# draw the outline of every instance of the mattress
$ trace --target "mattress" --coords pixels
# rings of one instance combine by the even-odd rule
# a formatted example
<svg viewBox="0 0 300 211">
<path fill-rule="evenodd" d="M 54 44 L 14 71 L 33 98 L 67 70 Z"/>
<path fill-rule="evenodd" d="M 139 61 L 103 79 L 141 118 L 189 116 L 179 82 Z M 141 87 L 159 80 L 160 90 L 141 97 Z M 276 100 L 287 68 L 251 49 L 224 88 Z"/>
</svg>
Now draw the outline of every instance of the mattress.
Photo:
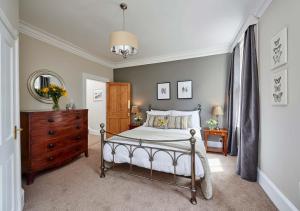
<svg viewBox="0 0 300 211">
<path fill-rule="evenodd" d="M 183 130 L 175 129 L 161 129 L 149 127 L 142 126 L 126 132 L 126 136 L 136 138 L 136 134 L 148 134 L 147 136 L 138 138 L 145 139 L 149 139 L 149 134 L 151 134 L 151 139 L 158 140 L 172 140 L 176 137 L 176 139 L 189 138 L 191 137 L 190 133 L 190 129 Z M 158 151 L 155 155 L 152 165 L 153 170 L 168 173 L 174 173 L 174 168 L 172 159 L 168 153 L 162 151 Z M 191 176 L 191 155 L 183 155 L 177 160 L 176 171 L 177 175 L 187 176 Z M 149 169 L 150 167 L 149 154 L 143 149 L 136 149 L 132 158 L 132 163 L 133 165 Z M 130 163 L 129 153 L 126 147 L 120 145 L 116 148 L 114 158 L 114 163 Z M 195 160 L 195 171 L 197 177 L 204 177 L 204 170 L 200 159 L 196 153 Z M 173 157 L 175 153 L 171 150 L 183 150 L 173 147 L 160 145 L 153 143 L 144 143 L 141 145 L 156 148 L 161 148 L 166 149 Z M 109 139 L 109 143 L 111 146 L 113 142 L 135 144 L 133 145 L 138 145 L 138 142 L 129 139 L 125 139 L 115 136 L 114 136 Z M 105 144 L 103 151 L 104 160 L 109 162 L 113 162 L 113 157 L 111 147 L 107 144 Z M 195 138 L 198 143 L 195 147 L 204 147 L 204 145 L 201 136 L 200 129 L 196 129 L 196 133 Z M 182 153 L 175 152 L 176 157 Z M 152 153 L 154 153 L 158 150 L 153 148 Z"/>
</svg>

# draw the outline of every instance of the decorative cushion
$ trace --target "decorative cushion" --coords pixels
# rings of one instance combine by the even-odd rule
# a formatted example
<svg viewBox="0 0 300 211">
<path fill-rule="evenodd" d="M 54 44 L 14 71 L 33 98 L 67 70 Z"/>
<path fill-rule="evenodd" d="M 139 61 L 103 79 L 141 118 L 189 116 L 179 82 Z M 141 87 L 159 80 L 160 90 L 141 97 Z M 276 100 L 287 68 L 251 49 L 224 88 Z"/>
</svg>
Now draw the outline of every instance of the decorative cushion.
<svg viewBox="0 0 300 211">
<path fill-rule="evenodd" d="M 155 115 L 147 114 L 147 118 L 145 123 L 144 126 L 149 127 L 157 127 L 162 128 L 160 127 L 166 128 L 164 127 L 168 124 L 167 123 L 168 116 L 164 115 Z"/>
<path fill-rule="evenodd" d="M 190 115 L 192 116 L 191 121 L 191 125 L 188 125 L 188 128 L 192 128 L 199 129 L 201 128 L 200 123 L 199 111 L 198 110 L 196 111 L 183 111 L 171 110 L 171 112 L 170 116 L 190 116 Z"/>
<path fill-rule="evenodd" d="M 164 129 L 167 129 L 168 123 L 168 116 L 155 116 L 153 127 Z"/>
<path fill-rule="evenodd" d="M 192 116 L 169 116 L 168 119 L 168 128 L 171 129 L 184 129 L 191 128 L 191 126 Z"/>
</svg>

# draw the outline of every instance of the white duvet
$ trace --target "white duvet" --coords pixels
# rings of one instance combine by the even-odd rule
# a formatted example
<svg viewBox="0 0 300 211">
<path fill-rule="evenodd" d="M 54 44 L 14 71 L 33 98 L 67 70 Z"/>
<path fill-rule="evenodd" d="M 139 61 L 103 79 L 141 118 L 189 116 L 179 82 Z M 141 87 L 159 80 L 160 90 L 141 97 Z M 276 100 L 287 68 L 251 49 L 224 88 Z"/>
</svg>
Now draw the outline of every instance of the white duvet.
<svg viewBox="0 0 300 211">
<path fill-rule="evenodd" d="M 132 130 L 126 131 L 120 134 L 121 135 L 134 138 L 138 138 L 156 140 L 161 140 L 188 139 L 191 137 L 190 133 L 190 129 L 185 130 L 173 129 L 160 129 L 149 127 L 142 126 Z M 173 162 L 171 158 L 167 153 L 163 152 L 157 152 L 152 163 L 153 170 L 169 173 L 174 173 L 174 169 Z M 176 175 L 191 176 L 191 160 L 190 155 L 182 155 L 178 160 L 176 168 Z M 146 168 L 150 168 L 150 165 L 148 153 L 142 149 L 138 149 L 134 152 L 134 156 L 132 158 L 132 164 L 141 167 Z M 130 160 L 128 150 L 123 146 L 119 146 L 116 150 L 114 157 L 114 163 L 130 163 Z M 204 177 L 204 170 L 200 158 L 196 155 L 195 159 L 196 169 L 196 177 Z M 111 147 L 106 144 L 103 151 L 104 153 L 104 160 L 112 163 L 113 157 L 111 151 Z M 146 146 L 169 149 L 170 150 L 182 150 L 182 148 L 177 148 L 154 143 L 152 144 L 144 143 L 141 145 Z M 200 151 L 200 147 L 204 148 L 203 143 L 201 136 L 199 128 L 196 132 L 195 137 L 197 141 L 196 147 L 196 151 Z M 135 141 L 114 136 L 115 137 L 110 138 L 111 142 L 117 141 L 123 143 L 129 143 L 133 144 L 138 145 L 138 141 Z M 178 142 L 178 144 L 182 144 L 188 146 L 189 142 Z M 173 157 L 174 155 L 174 151 L 169 151 Z M 180 153 L 176 153 L 176 157 L 180 155 Z M 157 150 L 153 149 L 153 153 Z"/>
</svg>

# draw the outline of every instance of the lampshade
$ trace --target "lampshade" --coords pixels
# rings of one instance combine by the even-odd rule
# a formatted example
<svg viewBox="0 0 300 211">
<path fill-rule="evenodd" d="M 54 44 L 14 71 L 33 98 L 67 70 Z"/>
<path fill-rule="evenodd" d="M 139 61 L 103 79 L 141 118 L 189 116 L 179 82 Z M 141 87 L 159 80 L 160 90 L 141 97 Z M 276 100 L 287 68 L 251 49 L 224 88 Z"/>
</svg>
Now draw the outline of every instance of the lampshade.
<svg viewBox="0 0 300 211">
<path fill-rule="evenodd" d="M 220 116 L 224 115 L 224 113 L 222 107 L 219 105 L 217 105 L 213 107 L 213 115 L 216 116 Z"/>
<path fill-rule="evenodd" d="M 138 50 L 138 42 L 137 37 L 133 34 L 129 32 L 125 31 L 115 31 L 110 34 L 110 48 L 112 52 L 116 54 L 121 55 L 125 58 L 129 55 L 136 54 Z"/>
<path fill-rule="evenodd" d="M 131 109 L 131 113 L 136 114 L 140 111 L 139 110 L 138 106 L 134 105 L 133 105 Z"/>
</svg>

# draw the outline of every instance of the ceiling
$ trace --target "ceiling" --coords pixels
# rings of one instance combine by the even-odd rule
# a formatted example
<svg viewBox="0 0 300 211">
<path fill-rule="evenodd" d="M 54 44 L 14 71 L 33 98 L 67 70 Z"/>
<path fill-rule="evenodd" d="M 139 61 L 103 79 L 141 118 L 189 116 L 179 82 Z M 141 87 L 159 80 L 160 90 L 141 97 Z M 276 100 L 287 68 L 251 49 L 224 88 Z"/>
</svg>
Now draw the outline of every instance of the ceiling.
<svg viewBox="0 0 300 211">
<path fill-rule="evenodd" d="M 175 55 L 191 55 L 189 57 L 197 57 L 206 52 L 220 52 L 228 50 L 246 19 L 251 14 L 256 15 L 259 9 L 263 6 L 264 0 L 151 0 L 126 0 L 128 7 L 126 14 L 126 30 L 137 35 L 139 42 L 139 52 L 124 61 L 121 57 L 113 54 L 109 51 L 109 36 L 110 32 L 121 29 L 122 23 L 122 12 L 119 5 L 123 0 L 20 0 L 20 15 L 21 21 L 29 26 L 33 26 L 38 30 L 49 33 L 59 39 L 67 41 L 77 47 L 109 64 L 122 66 L 123 63 L 153 59 L 158 58 L 179 58 Z"/>
</svg>

